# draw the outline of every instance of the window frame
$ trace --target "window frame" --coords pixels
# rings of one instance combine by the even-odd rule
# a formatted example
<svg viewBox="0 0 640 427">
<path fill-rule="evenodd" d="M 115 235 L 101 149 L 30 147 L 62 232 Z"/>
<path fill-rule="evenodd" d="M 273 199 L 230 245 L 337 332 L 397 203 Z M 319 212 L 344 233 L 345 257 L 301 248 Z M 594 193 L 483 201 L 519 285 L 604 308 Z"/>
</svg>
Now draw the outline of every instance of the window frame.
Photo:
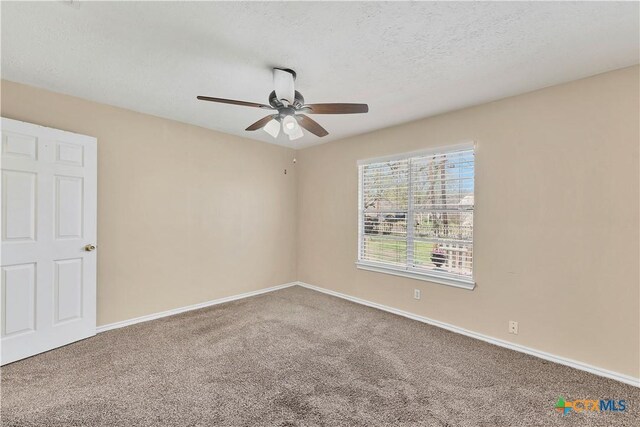
<svg viewBox="0 0 640 427">
<path fill-rule="evenodd" d="M 408 152 L 387 156 L 358 160 L 357 164 L 358 170 L 358 224 L 356 268 L 360 269 L 388 274 L 436 283 L 469 290 L 473 290 L 476 284 L 475 279 L 475 269 L 472 265 L 471 277 L 466 278 L 451 274 L 430 271 L 410 266 L 414 249 L 414 227 L 407 226 L 406 240 L 407 244 L 407 266 L 392 265 L 388 263 L 365 260 L 361 260 L 362 250 L 362 245 L 364 238 L 363 228 L 364 215 L 363 166 L 368 164 L 409 159 L 411 158 L 471 149 L 474 153 L 473 194 L 474 194 L 473 219 L 475 225 L 475 199 L 476 189 L 475 184 L 476 168 L 475 155 L 477 148 L 475 140 L 458 144 L 436 147 L 423 150 Z M 407 225 L 414 223 L 413 175 L 409 169 L 408 188 Z M 475 232 L 470 243 L 475 256 Z"/>
</svg>

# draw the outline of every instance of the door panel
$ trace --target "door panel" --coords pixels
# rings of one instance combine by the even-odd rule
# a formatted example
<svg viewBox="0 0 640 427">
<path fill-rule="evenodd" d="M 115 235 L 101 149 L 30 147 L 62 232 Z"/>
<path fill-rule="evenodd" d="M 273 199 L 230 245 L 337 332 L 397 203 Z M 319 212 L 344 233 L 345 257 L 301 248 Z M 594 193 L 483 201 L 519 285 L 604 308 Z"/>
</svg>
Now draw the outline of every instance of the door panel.
<svg viewBox="0 0 640 427">
<path fill-rule="evenodd" d="M 26 333 L 34 331 L 35 319 L 35 263 L 24 264 L 2 267 L 2 299 L 9 302 L 6 306 L 6 310 L 4 311 L 2 337 Z"/>
<path fill-rule="evenodd" d="M 35 240 L 36 220 L 36 173 L 7 170 L 2 170 L 2 181 L 3 185 L 2 194 L 2 218 L 3 222 L 2 233 L 3 241 Z"/>
<path fill-rule="evenodd" d="M 57 142 L 56 163 L 80 166 L 84 166 L 84 147 L 81 145 L 65 143 L 61 142 Z"/>
<path fill-rule="evenodd" d="M 1 363 L 5 364 L 94 335 L 96 318 L 96 251 L 87 252 L 84 248 L 89 244 L 96 244 L 97 154 L 95 138 L 2 118 L 2 291 L 0 304 L 2 327 L 2 342 Z"/>
<path fill-rule="evenodd" d="M 37 156 L 37 138 L 33 136 L 16 134 L 11 132 L 3 132 L 2 137 L 2 155 L 8 157 L 14 157 L 31 159 L 35 160 Z"/>
<path fill-rule="evenodd" d="M 83 177 L 61 176 L 55 175 L 55 202 L 56 207 L 55 211 L 56 239 L 82 238 L 83 220 Z"/>
<path fill-rule="evenodd" d="M 70 320 L 82 317 L 82 258 L 55 261 L 55 269 L 54 273 L 55 281 L 54 295 L 55 317 L 56 323 Z"/>
</svg>

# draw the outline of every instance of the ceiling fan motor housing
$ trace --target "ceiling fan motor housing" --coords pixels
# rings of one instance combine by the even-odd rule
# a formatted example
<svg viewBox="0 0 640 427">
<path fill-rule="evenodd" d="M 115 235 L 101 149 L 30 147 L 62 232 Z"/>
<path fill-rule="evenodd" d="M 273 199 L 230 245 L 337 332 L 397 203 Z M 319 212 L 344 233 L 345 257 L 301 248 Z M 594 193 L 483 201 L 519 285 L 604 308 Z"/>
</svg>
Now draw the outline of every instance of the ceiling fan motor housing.
<svg viewBox="0 0 640 427">
<path fill-rule="evenodd" d="M 275 91 L 272 91 L 269 96 L 269 104 L 273 107 L 278 110 L 284 106 L 280 100 L 278 99 Z M 297 109 L 302 107 L 304 104 L 304 98 L 300 92 L 294 91 L 295 99 L 293 105 L 293 107 Z"/>
<path fill-rule="evenodd" d="M 278 117 L 282 119 L 283 118 L 287 116 L 291 116 L 295 115 L 296 110 L 294 108 L 290 107 L 283 107 L 285 106 L 278 108 Z"/>
</svg>

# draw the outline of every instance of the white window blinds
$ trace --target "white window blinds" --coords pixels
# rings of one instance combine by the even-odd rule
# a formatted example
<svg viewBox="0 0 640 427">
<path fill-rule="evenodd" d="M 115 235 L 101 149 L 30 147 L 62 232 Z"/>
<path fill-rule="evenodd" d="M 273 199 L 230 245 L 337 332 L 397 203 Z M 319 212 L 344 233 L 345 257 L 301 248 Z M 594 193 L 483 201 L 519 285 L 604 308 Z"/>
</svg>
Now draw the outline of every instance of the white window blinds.
<svg viewBox="0 0 640 427">
<path fill-rule="evenodd" d="M 436 151 L 362 162 L 359 166 L 359 264 L 389 268 L 395 270 L 471 283 L 473 274 L 474 159 L 473 145 L 464 145 Z"/>
</svg>

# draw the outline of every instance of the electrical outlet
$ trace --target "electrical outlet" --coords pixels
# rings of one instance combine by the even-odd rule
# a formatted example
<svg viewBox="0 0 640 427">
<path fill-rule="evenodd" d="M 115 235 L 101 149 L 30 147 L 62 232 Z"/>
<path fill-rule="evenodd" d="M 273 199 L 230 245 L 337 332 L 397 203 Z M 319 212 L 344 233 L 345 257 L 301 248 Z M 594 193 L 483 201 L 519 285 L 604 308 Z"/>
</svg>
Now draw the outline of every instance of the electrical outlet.
<svg viewBox="0 0 640 427">
<path fill-rule="evenodd" d="M 516 321 L 509 321 L 509 325 L 508 329 L 509 333 L 514 334 L 518 334 L 518 322 Z"/>
<path fill-rule="evenodd" d="M 418 289 L 414 289 L 414 299 L 419 300 L 420 300 L 421 296 L 421 291 Z"/>
</svg>

